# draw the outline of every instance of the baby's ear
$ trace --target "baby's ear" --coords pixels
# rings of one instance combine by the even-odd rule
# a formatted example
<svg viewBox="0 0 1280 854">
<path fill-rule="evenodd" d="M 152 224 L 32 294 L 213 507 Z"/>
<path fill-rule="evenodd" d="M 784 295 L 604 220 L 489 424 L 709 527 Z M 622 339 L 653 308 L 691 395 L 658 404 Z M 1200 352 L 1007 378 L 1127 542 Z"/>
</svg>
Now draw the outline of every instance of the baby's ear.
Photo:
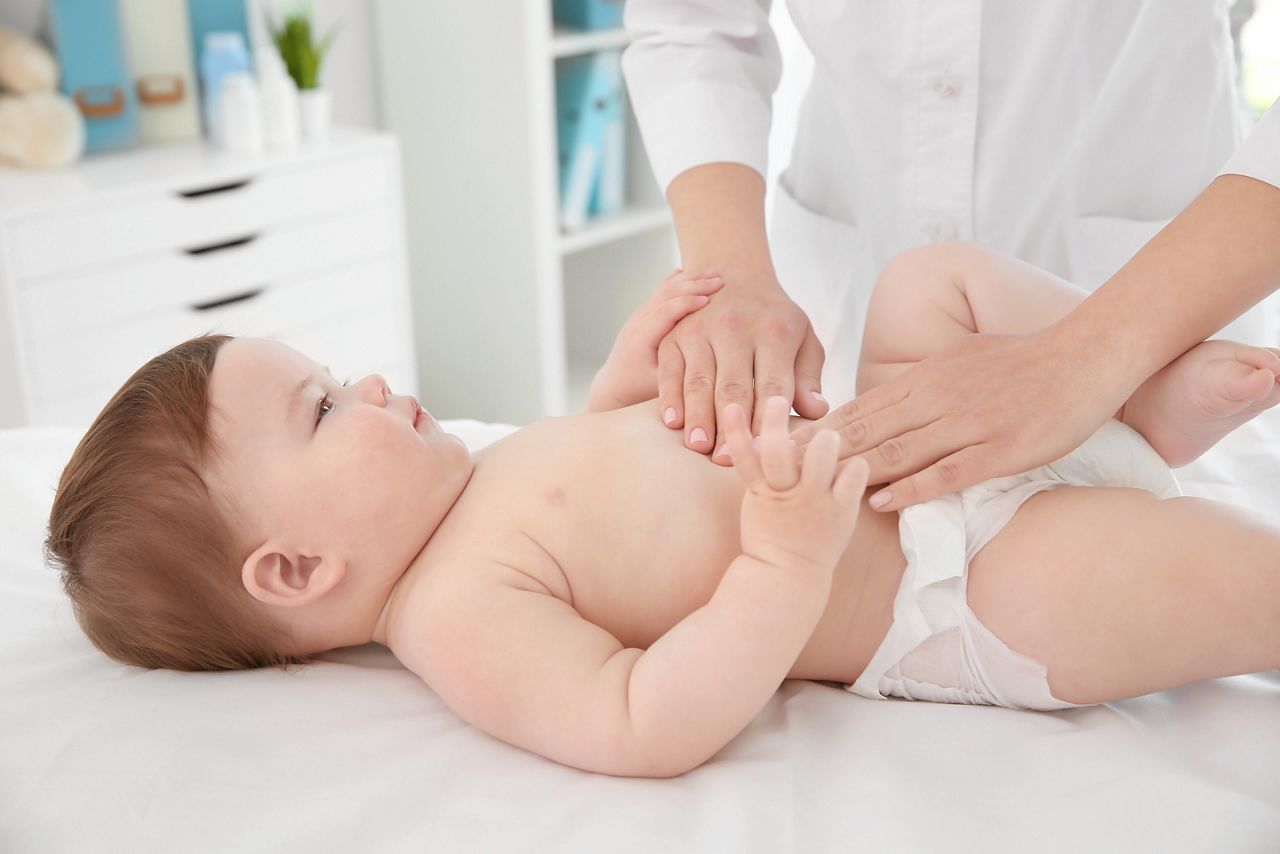
<svg viewBox="0 0 1280 854">
<path fill-rule="evenodd" d="M 242 568 L 242 580 L 247 591 L 262 603 L 289 607 L 299 607 L 313 603 L 332 589 L 345 574 L 345 562 L 336 558 L 303 555 L 270 541 L 257 548 L 247 559 Z"/>
</svg>

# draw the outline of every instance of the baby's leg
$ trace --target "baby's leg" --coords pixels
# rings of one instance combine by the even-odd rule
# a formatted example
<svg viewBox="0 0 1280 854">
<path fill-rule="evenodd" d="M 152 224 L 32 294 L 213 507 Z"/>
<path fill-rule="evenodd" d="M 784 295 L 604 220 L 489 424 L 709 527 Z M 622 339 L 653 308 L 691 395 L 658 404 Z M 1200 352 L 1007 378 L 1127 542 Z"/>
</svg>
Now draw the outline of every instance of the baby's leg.
<svg viewBox="0 0 1280 854">
<path fill-rule="evenodd" d="M 884 382 L 916 362 L 943 351 L 975 333 L 1022 334 L 1040 330 L 1066 315 L 1087 296 L 1086 292 L 1045 271 L 997 251 L 975 244 L 952 242 L 914 249 L 897 257 L 882 271 L 869 307 L 858 373 L 858 393 Z M 1227 433 L 1280 400 L 1280 351 L 1222 341 L 1208 341 L 1196 346 L 1148 379 L 1114 416 L 1140 432 L 1171 466 L 1183 465 L 1199 456 Z"/>
<path fill-rule="evenodd" d="M 1047 667 L 1050 691 L 1056 698 L 1075 703 L 1098 703 L 1159 691 L 1199 679 L 1280 668 L 1280 529 L 1242 509 L 1198 498 L 1160 499 L 1136 489 L 1064 486 L 1033 496 L 970 562 L 968 588 L 969 607 L 995 635 L 1014 650 L 1037 659 Z"/>
<path fill-rule="evenodd" d="M 915 363 L 943 351 L 974 333 L 1021 334 L 1037 331 L 1064 317 L 1088 295 L 1085 291 L 1041 269 L 979 244 L 946 242 L 910 250 L 895 257 L 880 274 L 868 308 L 857 379 L 859 394 L 886 381 Z"/>
</svg>

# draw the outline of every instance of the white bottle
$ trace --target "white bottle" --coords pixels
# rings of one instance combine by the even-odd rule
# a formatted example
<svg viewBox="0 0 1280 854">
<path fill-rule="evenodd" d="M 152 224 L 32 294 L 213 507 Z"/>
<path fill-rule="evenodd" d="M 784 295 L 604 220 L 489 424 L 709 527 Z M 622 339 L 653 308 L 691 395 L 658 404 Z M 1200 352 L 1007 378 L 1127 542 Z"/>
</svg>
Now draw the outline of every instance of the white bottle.
<svg viewBox="0 0 1280 854">
<path fill-rule="evenodd" d="M 256 66 L 258 71 L 261 91 L 264 133 L 266 148 L 275 153 L 287 153 L 297 149 L 300 137 L 299 97 L 296 84 L 286 71 L 283 61 L 273 49 L 261 49 L 256 56 Z"/>
<path fill-rule="evenodd" d="M 224 76 L 219 93 L 219 122 L 222 147 L 228 151 L 246 155 L 261 155 L 264 147 L 261 102 L 253 76 L 247 72 L 234 72 Z"/>
</svg>

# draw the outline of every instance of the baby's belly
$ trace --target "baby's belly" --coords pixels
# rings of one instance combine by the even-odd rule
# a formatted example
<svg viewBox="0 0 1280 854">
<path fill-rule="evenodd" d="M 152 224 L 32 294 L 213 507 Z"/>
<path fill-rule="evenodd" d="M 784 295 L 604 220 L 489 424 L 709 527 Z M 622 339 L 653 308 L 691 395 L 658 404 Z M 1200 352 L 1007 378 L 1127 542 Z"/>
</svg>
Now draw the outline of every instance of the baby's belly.
<svg viewBox="0 0 1280 854">
<path fill-rule="evenodd" d="M 744 486 L 738 473 L 683 448 L 681 433 L 665 429 L 647 404 L 608 414 L 556 419 L 526 428 L 528 448 L 510 447 L 506 455 L 529 462 L 503 465 L 503 489 L 519 488 L 528 500 L 509 504 L 528 508 L 519 525 L 527 541 L 528 556 L 507 560 L 539 565 L 549 589 L 567 599 L 583 617 L 609 631 L 628 647 L 646 648 L 710 598 L 731 561 L 740 553 L 739 518 Z M 854 537 L 835 571 L 828 607 L 789 675 L 795 678 L 854 681 L 888 630 L 893 597 L 905 563 L 897 543 L 897 514 L 878 514 L 864 506 Z M 490 467 L 488 459 L 477 458 L 477 474 Z"/>
</svg>

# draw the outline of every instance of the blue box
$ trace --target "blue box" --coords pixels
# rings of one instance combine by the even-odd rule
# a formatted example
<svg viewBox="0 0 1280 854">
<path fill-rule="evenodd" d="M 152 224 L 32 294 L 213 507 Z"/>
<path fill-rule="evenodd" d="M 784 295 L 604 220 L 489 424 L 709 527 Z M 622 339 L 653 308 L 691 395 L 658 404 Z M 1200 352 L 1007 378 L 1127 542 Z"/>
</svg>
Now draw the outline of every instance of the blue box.
<svg viewBox="0 0 1280 854">
<path fill-rule="evenodd" d="M 137 144 L 139 137 L 137 106 L 130 73 L 125 58 L 121 24 L 116 3 L 99 0 L 49 0 L 50 21 L 61 78 L 61 90 L 76 104 L 84 118 L 86 136 L 85 151 L 90 153 L 127 148 Z"/>
<path fill-rule="evenodd" d="M 623 0 L 553 0 L 553 21 L 573 27 L 586 30 L 598 30 L 615 28 L 623 26 Z"/>
</svg>

